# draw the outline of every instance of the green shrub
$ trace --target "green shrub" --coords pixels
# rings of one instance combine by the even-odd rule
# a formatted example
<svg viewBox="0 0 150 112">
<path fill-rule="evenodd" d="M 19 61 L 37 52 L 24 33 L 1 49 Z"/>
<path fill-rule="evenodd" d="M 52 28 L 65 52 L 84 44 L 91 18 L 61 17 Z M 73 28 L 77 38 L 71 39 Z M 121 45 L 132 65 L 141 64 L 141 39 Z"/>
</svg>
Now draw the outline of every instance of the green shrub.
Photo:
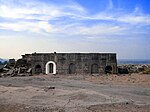
<svg viewBox="0 0 150 112">
<path fill-rule="evenodd" d="M 150 74 L 150 67 L 149 69 L 145 69 L 143 72 L 143 74 Z"/>
</svg>

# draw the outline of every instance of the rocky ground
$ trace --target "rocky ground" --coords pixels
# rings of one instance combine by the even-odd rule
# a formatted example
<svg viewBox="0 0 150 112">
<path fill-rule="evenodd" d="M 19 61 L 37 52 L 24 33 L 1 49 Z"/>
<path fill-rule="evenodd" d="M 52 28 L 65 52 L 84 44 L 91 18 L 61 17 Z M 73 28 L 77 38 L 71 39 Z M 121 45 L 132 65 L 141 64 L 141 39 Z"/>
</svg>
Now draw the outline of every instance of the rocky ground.
<svg viewBox="0 0 150 112">
<path fill-rule="evenodd" d="M 117 84 L 124 85 L 135 85 L 145 87 L 149 87 L 150 89 L 150 75 L 146 74 L 132 73 L 132 74 L 116 75 L 110 75 L 104 76 L 106 75 L 96 76 L 98 77 L 94 76 L 86 77 L 85 79 L 88 81 L 95 83 L 104 84 L 114 84 L 115 86 L 115 84 L 119 85 Z"/>
<path fill-rule="evenodd" d="M 116 76 L 118 75 L 111 75 L 91 76 L 75 75 L 77 76 L 59 75 L 59 74 L 55 76 L 49 75 L 30 76 L 26 77 L 10 77 L 0 78 L 0 112 L 149 112 L 150 108 L 150 85 L 149 81 L 150 79 L 150 75 L 146 74 L 135 74 Z"/>
<path fill-rule="evenodd" d="M 108 105 L 110 104 L 106 105 L 93 105 L 88 107 L 84 107 L 68 108 L 60 108 L 62 107 L 54 108 L 53 109 L 48 107 L 34 107 L 28 106 L 17 104 L 13 105 L 14 104 L 10 105 L 0 105 L 1 106 L 0 111 L 3 112 L 149 112 L 150 108 L 150 106 L 141 106 L 130 104 L 114 104 Z"/>
</svg>

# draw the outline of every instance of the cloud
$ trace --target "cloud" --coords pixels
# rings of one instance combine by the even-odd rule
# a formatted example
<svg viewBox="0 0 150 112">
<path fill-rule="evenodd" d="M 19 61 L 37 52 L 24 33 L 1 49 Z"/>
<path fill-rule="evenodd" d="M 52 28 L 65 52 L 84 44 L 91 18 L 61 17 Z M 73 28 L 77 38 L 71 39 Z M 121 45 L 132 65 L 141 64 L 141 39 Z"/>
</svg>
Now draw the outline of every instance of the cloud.
<svg viewBox="0 0 150 112">
<path fill-rule="evenodd" d="M 119 35 L 121 32 L 122 31 L 126 29 L 120 26 L 116 26 L 104 24 L 105 25 L 99 24 L 101 25 L 95 25 L 88 27 L 90 26 L 81 26 L 73 27 L 73 29 L 70 29 L 70 28 L 65 31 L 69 31 L 72 32 L 67 34 L 69 35 L 73 35 L 71 36 L 75 35 L 87 37 L 92 37 L 92 36 L 97 38 L 99 36 L 107 36 L 112 35 L 110 36 L 115 35 Z M 73 31 L 70 31 L 71 30 Z"/>
<path fill-rule="evenodd" d="M 26 31 L 37 32 L 37 33 L 42 31 L 47 32 L 52 32 L 53 28 L 52 30 L 52 26 L 46 22 L 18 22 L 16 23 L 0 23 L 0 29 L 3 29 L 17 31 Z"/>
<path fill-rule="evenodd" d="M 72 0 L 68 1 L 64 0 L 62 0 L 61 4 L 59 3 L 58 5 L 57 0 L 49 1 L 46 2 L 38 0 L 34 0 L 26 2 L 26 0 L 0 0 L 0 20 L 3 19 L 0 22 L 0 29 L 7 30 L 15 31 L 18 32 L 25 31 L 47 35 L 50 35 L 55 34 L 55 38 L 59 38 L 61 33 L 64 36 L 73 37 L 77 36 L 82 37 L 89 39 L 89 37 L 93 39 L 95 38 L 108 37 L 112 37 L 111 39 L 112 41 L 114 36 L 124 36 L 130 33 L 131 34 L 133 35 L 138 33 L 142 31 L 142 32 L 147 34 L 148 30 L 143 31 L 146 27 L 144 26 L 149 26 L 150 24 L 150 15 L 142 13 L 142 12 L 139 7 L 136 6 L 133 12 L 127 12 L 122 9 L 123 10 L 116 8 L 115 7 L 112 0 L 107 0 L 108 4 L 108 7 L 103 11 L 96 13 L 98 14 L 93 14 L 89 13 L 87 9 L 82 6 L 78 3 Z"/>
<path fill-rule="evenodd" d="M 24 0 L 19 1 L 15 0 L 9 0 L 3 1 L 1 0 L 0 3 L 0 19 L 2 19 L 4 20 L 0 22 L 0 29 L 4 29 L 16 31 L 28 31 L 42 33 L 42 29 L 45 32 L 49 33 L 50 32 L 55 31 L 54 29 L 58 30 L 57 22 L 52 25 L 51 22 L 56 20 L 60 26 L 61 21 L 63 21 L 62 18 L 67 18 L 68 21 L 70 21 L 73 19 L 78 18 L 86 13 L 86 10 L 78 4 L 72 1 L 73 2 L 68 2 L 64 1 L 62 2 L 64 5 L 59 4 L 59 5 L 50 1 L 48 3 L 40 1 L 36 1 L 36 0 L 27 2 Z M 66 22 L 68 25 L 68 22 L 64 20 L 66 25 Z M 51 28 L 53 27 L 51 26 L 55 26 L 55 28 Z"/>
<path fill-rule="evenodd" d="M 55 51 L 64 52 L 115 52 L 119 53 L 119 57 L 132 57 L 141 55 L 140 58 L 146 54 L 147 58 L 149 58 L 149 51 L 150 19 L 150 14 L 146 14 L 142 12 L 141 8 L 137 6 L 131 11 L 126 10 L 121 8 L 120 3 L 118 3 L 117 9 L 114 0 L 103 0 L 108 4 L 105 9 L 91 13 L 90 8 L 86 9 L 74 0 L 0 0 L 0 42 L 1 56 L 6 57 L 14 58 L 20 56 L 21 53 L 30 52 L 51 52 Z M 121 0 L 117 2 L 122 2 Z"/>
<path fill-rule="evenodd" d="M 150 15 L 138 15 L 140 16 L 136 15 L 124 15 L 126 16 L 119 17 L 117 20 L 121 22 L 133 24 L 139 24 L 146 25 L 150 25 Z"/>
<path fill-rule="evenodd" d="M 72 2 L 68 4 L 62 5 L 60 3 L 58 7 L 58 4 L 52 3 L 49 0 L 49 3 L 42 2 L 40 1 L 38 2 L 34 0 L 35 1 L 31 1 L 27 2 L 23 0 L 21 1 L 14 1 L 17 3 L 15 4 L 13 0 L 5 0 L 8 2 L 2 1 L 1 0 L 0 8 L 1 12 L 0 13 L 0 17 L 16 19 L 30 19 L 45 20 L 49 20 L 54 19 L 58 17 L 72 15 L 76 15 L 80 13 L 85 13 L 84 7 L 83 9 L 78 3 Z"/>
</svg>

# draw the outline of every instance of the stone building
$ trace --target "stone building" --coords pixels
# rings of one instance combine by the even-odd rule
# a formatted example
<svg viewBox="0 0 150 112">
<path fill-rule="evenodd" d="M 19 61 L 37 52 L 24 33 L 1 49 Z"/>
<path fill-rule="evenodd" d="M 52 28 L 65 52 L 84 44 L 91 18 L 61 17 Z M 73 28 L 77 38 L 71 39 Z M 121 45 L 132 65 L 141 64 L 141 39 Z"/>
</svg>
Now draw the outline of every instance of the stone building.
<svg viewBox="0 0 150 112">
<path fill-rule="evenodd" d="M 53 52 L 55 53 L 35 53 L 22 55 L 22 60 L 25 60 L 28 64 L 29 67 L 32 68 L 32 73 L 35 74 L 43 73 L 48 74 L 96 74 L 113 73 L 117 73 L 117 65 L 116 54 L 114 53 L 59 53 Z"/>
</svg>

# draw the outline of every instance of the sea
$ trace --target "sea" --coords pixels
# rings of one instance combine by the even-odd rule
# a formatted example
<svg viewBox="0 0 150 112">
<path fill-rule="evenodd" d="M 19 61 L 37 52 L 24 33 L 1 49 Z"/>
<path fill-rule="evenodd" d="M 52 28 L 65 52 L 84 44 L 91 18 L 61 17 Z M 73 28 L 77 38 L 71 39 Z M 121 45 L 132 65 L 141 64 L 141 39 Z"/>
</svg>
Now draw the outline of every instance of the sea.
<svg viewBox="0 0 150 112">
<path fill-rule="evenodd" d="M 118 65 L 127 64 L 150 64 L 150 59 L 118 59 L 117 61 Z"/>
</svg>

